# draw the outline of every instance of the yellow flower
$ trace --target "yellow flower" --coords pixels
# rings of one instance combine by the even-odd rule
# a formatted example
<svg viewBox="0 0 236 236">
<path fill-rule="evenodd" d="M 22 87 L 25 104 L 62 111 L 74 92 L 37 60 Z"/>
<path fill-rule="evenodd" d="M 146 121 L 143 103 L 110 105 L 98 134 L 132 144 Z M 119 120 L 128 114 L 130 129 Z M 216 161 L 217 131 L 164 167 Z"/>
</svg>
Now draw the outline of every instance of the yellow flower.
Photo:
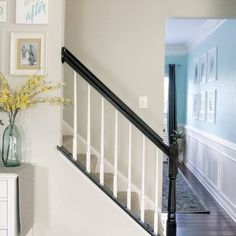
<svg viewBox="0 0 236 236">
<path fill-rule="evenodd" d="M 38 97 L 40 94 L 51 92 L 61 88 L 65 84 L 56 84 L 46 83 L 43 76 L 34 75 L 30 75 L 28 80 L 25 83 L 20 90 L 11 91 L 10 87 L 6 78 L 0 72 L 0 111 L 8 112 L 9 116 L 16 115 L 18 111 L 28 108 L 36 104 L 41 103 L 48 103 L 54 105 L 60 105 L 71 104 L 71 100 L 59 97 L 50 97 L 42 99 Z"/>
</svg>

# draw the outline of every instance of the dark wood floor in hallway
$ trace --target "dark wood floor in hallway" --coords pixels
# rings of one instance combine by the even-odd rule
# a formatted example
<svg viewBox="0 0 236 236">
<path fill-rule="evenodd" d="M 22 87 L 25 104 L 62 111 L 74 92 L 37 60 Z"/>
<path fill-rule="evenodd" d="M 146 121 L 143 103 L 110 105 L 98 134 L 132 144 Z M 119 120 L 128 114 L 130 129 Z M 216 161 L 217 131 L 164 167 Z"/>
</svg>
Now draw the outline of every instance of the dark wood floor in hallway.
<svg viewBox="0 0 236 236">
<path fill-rule="evenodd" d="M 185 165 L 180 165 L 179 167 L 192 186 L 198 194 L 201 199 L 206 205 L 210 211 L 210 214 L 177 214 L 177 236 L 236 236 L 236 224 L 219 204 L 215 200 L 192 173 Z"/>
</svg>

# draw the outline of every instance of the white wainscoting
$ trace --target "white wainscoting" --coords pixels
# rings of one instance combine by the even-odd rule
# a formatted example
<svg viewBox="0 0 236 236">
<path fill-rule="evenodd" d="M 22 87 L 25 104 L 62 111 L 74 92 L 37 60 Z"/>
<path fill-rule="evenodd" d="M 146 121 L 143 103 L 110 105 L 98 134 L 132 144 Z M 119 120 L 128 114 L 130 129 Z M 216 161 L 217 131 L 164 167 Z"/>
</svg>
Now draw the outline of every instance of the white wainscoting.
<svg viewBox="0 0 236 236">
<path fill-rule="evenodd" d="M 207 189 L 217 201 L 228 213 L 232 217 L 235 222 L 236 220 L 236 186 L 235 188 L 236 180 L 236 145 L 227 141 L 211 135 L 205 132 L 196 129 L 186 125 L 186 140 L 185 163 L 187 166 L 201 182 Z"/>
</svg>

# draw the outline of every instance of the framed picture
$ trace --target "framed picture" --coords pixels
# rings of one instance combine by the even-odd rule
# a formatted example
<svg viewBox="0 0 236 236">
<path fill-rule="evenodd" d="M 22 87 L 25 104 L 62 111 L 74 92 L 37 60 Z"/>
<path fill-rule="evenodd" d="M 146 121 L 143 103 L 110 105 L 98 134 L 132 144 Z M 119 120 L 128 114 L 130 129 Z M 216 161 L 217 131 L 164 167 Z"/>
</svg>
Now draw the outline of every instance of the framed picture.
<svg viewBox="0 0 236 236">
<path fill-rule="evenodd" d="M 204 121 L 205 121 L 206 117 L 206 92 L 200 92 L 199 95 L 199 120 Z"/>
<path fill-rule="evenodd" d="M 0 22 L 6 22 L 7 18 L 7 2 L 5 1 L 1 1 L 0 4 Z"/>
<path fill-rule="evenodd" d="M 199 104 L 198 94 L 196 93 L 194 94 L 193 95 L 193 119 L 197 120 L 198 118 L 198 102 Z"/>
<path fill-rule="evenodd" d="M 199 82 L 199 58 L 198 58 L 194 60 L 193 65 L 194 63 L 194 67 L 193 80 L 194 84 L 198 84 Z"/>
<path fill-rule="evenodd" d="M 208 51 L 208 55 L 207 59 L 208 57 L 207 64 L 207 80 L 208 82 L 215 81 L 217 78 L 217 47 L 214 48 Z"/>
<path fill-rule="evenodd" d="M 11 54 L 10 73 L 13 75 L 27 75 L 36 73 L 40 75 L 46 75 L 46 55 L 45 34 L 43 33 L 11 33 Z"/>
<path fill-rule="evenodd" d="M 17 0 L 16 3 L 16 23 L 19 24 L 48 24 L 48 0 Z"/>
<path fill-rule="evenodd" d="M 215 119 L 216 107 L 216 90 L 211 90 L 207 92 L 207 122 L 211 123 L 215 123 Z"/>
<path fill-rule="evenodd" d="M 204 54 L 200 57 L 200 64 L 199 68 L 200 66 L 199 71 L 200 74 L 199 79 L 199 83 L 202 84 L 206 83 L 207 67 L 207 56 L 208 55 Z"/>
</svg>

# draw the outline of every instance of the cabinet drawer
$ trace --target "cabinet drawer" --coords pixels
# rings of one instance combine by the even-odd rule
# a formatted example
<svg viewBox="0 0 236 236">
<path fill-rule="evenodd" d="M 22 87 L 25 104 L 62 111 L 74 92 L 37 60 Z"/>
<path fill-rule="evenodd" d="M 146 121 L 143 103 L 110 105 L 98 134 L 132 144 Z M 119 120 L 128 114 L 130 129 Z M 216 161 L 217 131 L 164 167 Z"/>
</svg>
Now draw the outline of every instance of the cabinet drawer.
<svg viewBox="0 0 236 236">
<path fill-rule="evenodd" d="M 0 202 L 0 226 L 2 227 L 6 227 L 7 225 L 7 202 Z"/>
<path fill-rule="evenodd" d="M 5 180 L 0 180 L 0 198 L 7 198 L 7 181 Z"/>
<path fill-rule="evenodd" d="M 0 236 L 7 236 L 7 230 L 0 230 Z"/>
</svg>

